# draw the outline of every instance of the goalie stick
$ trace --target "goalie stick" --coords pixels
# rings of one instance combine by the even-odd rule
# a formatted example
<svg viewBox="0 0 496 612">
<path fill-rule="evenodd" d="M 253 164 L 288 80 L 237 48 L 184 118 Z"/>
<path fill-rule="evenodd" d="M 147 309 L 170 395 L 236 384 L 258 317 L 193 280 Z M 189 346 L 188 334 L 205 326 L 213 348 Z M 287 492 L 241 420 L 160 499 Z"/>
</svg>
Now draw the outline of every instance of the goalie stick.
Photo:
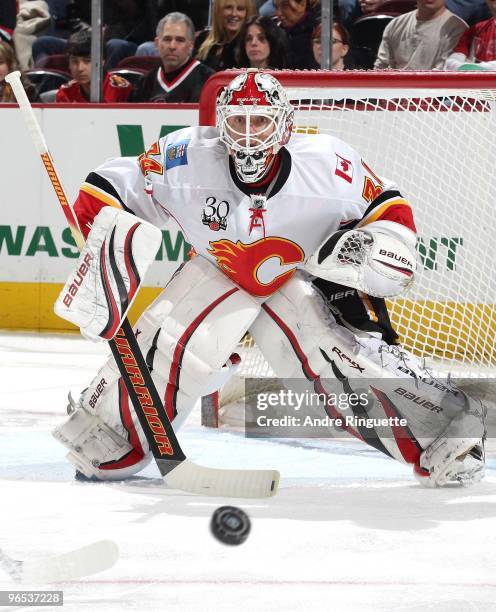
<svg viewBox="0 0 496 612">
<path fill-rule="evenodd" d="M 272 496 L 276 493 L 280 474 L 275 470 L 240 470 L 211 468 L 199 465 L 187 459 L 179 443 L 142 354 L 129 321 L 125 319 L 114 339 L 109 341 L 109 345 L 150 448 L 164 481 L 171 487 L 188 492 L 212 496 L 240 497 L 251 498 Z M 68 223 L 77 246 L 81 249 L 84 244 L 84 237 L 81 231 L 75 214 L 59 178 L 40 127 L 22 84 L 19 70 L 6 75 L 5 80 L 11 85 L 30 135 L 39 153 Z"/>
<path fill-rule="evenodd" d="M 54 556 L 23 561 L 13 559 L 0 549 L 0 567 L 16 582 L 24 584 L 41 584 L 68 581 L 103 571 L 113 566 L 119 558 L 118 546 L 112 541 L 108 540 L 102 540 L 74 550 Z"/>
</svg>

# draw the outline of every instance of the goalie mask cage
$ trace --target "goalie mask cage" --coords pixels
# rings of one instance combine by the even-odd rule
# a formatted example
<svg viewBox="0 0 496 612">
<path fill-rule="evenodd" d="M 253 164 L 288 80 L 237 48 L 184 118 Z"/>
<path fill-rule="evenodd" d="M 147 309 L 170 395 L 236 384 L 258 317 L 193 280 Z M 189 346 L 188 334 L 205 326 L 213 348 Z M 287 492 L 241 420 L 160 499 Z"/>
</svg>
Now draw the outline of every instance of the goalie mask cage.
<svg viewBox="0 0 496 612">
<path fill-rule="evenodd" d="M 394 181 L 413 208 L 418 234 L 417 250 L 419 267 L 415 285 L 406 295 L 387 302 L 391 319 L 404 347 L 425 360 L 439 376 L 451 372 L 454 377 L 496 378 L 496 267 L 493 253 L 496 231 L 496 76 L 490 73 L 393 72 L 270 71 L 284 86 L 295 109 L 294 131 L 307 134 L 329 133 L 352 145 L 375 172 Z M 204 86 L 200 101 L 200 125 L 215 125 L 215 104 L 218 93 L 239 71 L 229 71 L 215 74 Z M 239 351 L 243 360 L 240 370 L 243 377 L 263 377 L 272 374 L 268 365 L 249 339 L 244 339 Z M 243 383 L 234 383 L 220 404 L 238 399 L 243 392 Z M 209 420 L 204 407 L 204 422 Z M 329 159 L 331 172 L 335 162 Z"/>
</svg>

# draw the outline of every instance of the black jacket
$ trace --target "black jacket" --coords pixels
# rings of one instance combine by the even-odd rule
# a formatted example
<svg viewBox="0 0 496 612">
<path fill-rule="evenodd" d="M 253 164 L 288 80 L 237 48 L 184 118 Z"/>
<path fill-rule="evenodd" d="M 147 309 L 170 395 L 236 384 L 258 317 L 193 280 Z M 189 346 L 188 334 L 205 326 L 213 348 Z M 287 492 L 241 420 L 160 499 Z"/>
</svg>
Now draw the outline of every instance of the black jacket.
<svg viewBox="0 0 496 612">
<path fill-rule="evenodd" d="M 312 46 L 312 34 L 316 25 L 317 19 L 316 15 L 309 11 L 297 24 L 290 28 L 282 28 L 286 31 L 289 49 L 287 67 L 291 69 L 311 69 L 315 67 L 315 63 Z"/>
<path fill-rule="evenodd" d="M 238 67 L 236 59 L 236 48 L 239 36 L 239 33 L 233 40 L 228 43 L 222 44 L 214 44 L 211 48 L 206 58 L 201 61 L 215 71 L 219 71 L 228 69 Z M 205 30 L 199 34 L 195 43 L 195 52 L 197 52 L 199 48 L 208 35 L 208 31 Z"/>
<path fill-rule="evenodd" d="M 176 71 L 169 73 L 165 73 L 162 67 L 154 69 L 146 74 L 135 88 L 130 101 L 135 102 L 148 102 L 187 103 L 198 102 L 201 90 L 205 82 L 215 71 L 196 60 L 190 59 L 186 64 Z"/>
<path fill-rule="evenodd" d="M 10 41 L 11 37 L 11 33 L 14 29 L 16 24 L 16 17 L 17 11 L 16 0 L 2 0 L 0 3 L 0 41 L 5 40 Z"/>
</svg>

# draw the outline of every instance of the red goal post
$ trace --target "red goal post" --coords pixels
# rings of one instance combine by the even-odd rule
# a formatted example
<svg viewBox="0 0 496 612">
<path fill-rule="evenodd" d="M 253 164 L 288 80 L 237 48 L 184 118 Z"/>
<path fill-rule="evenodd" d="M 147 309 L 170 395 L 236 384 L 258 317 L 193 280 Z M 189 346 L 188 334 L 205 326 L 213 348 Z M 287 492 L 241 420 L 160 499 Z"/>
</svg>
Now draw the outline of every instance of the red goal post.
<svg viewBox="0 0 496 612">
<path fill-rule="evenodd" d="M 496 91 L 496 73 L 488 72 L 451 72 L 429 71 L 406 72 L 402 71 L 337 71 L 315 70 L 268 70 L 267 72 L 275 76 L 285 88 L 295 88 L 305 90 L 315 90 L 319 88 L 328 88 L 332 90 L 344 88 L 391 90 L 399 90 L 403 88 L 440 90 L 444 89 L 457 90 L 479 90 Z M 216 73 L 210 77 L 203 87 L 200 98 L 199 125 L 215 125 L 216 119 L 215 109 L 217 96 L 225 85 L 243 71 L 234 69 Z"/>
<path fill-rule="evenodd" d="M 413 206 L 418 232 L 419 275 L 414 289 L 404 296 L 388 302 L 392 321 L 405 347 L 435 364 L 438 373 L 478 378 L 496 376 L 496 267 L 493 254 L 496 228 L 496 73 L 480 72 L 270 71 L 286 89 L 295 110 L 295 131 L 306 133 L 329 133 L 343 139 L 359 152 L 376 173 L 394 180 Z M 239 71 L 233 70 L 214 74 L 205 84 L 200 99 L 200 125 L 215 125 L 217 96 L 221 90 Z M 252 364 L 246 375 L 261 376 Z"/>
</svg>

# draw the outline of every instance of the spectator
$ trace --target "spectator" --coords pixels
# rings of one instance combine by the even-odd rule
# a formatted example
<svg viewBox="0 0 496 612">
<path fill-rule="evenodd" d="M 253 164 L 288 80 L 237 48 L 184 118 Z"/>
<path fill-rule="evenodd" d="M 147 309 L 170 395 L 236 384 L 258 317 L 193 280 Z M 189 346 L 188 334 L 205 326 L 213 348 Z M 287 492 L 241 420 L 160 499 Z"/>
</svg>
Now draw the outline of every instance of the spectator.
<svg viewBox="0 0 496 612">
<path fill-rule="evenodd" d="M 485 0 L 446 0 L 446 8 L 465 21 L 470 26 L 471 26 L 480 21 L 488 19 L 491 15 L 486 4 Z"/>
<path fill-rule="evenodd" d="M 319 2 L 315 0 L 275 0 L 276 14 L 280 22 L 281 27 L 285 30 L 288 40 L 289 49 L 287 65 L 292 69 L 301 69 L 314 68 L 315 66 L 312 48 L 312 35 L 317 23 Z"/>
<path fill-rule="evenodd" d="M 359 10 L 357 17 L 378 14 L 393 15 L 395 16 L 409 12 L 416 8 L 416 0 L 358 0 Z"/>
<path fill-rule="evenodd" d="M 443 69 L 446 59 L 457 43 L 461 35 L 467 27 L 464 21 L 446 9 L 445 0 L 418 0 L 418 10 L 406 13 L 395 18 L 386 26 L 379 49 L 377 58 L 374 64 L 375 69 L 429 70 L 436 69 Z"/>
<path fill-rule="evenodd" d="M 74 34 L 68 39 L 66 51 L 69 57 L 69 69 L 73 80 L 61 86 L 57 91 L 55 101 L 59 103 L 85 103 L 90 100 L 91 78 L 91 31 L 83 30 Z M 132 88 L 129 82 L 119 76 L 107 74 L 103 87 L 103 102 L 110 103 L 125 102 L 129 98 Z"/>
<path fill-rule="evenodd" d="M 358 2 L 361 14 L 361 16 L 364 16 L 380 12 L 380 7 L 384 4 L 384 0 L 359 0 Z"/>
<path fill-rule="evenodd" d="M 333 0 L 333 20 L 341 22 L 346 27 L 352 24 L 355 19 L 360 15 L 359 0 Z M 272 17 L 276 15 L 274 0 L 257 0 L 257 6 L 259 15 Z"/>
<path fill-rule="evenodd" d="M 11 72 L 19 68 L 14 49 L 11 45 L 6 42 L 0 40 L 0 103 L 14 103 L 16 99 L 10 85 L 5 80 L 5 76 Z M 22 81 L 28 97 L 31 101 L 37 101 L 37 97 L 34 86 L 22 75 Z"/>
<path fill-rule="evenodd" d="M 47 3 L 43 0 L 20 0 L 16 26 L 14 33 L 14 41 L 18 62 L 23 70 L 29 69 L 32 65 L 32 47 L 36 40 L 48 32 L 51 24 L 51 19 Z"/>
<path fill-rule="evenodd" d="M 361 14 L 359 0 L 339 0 L 338 13 L 338 19 L 349 32 L 354 22 Z M 336 14 L 335 17 L 336 20 Z"/>
<path fill-rule="evenodd" d="M 236 55 L 237 59 L 237 63 L 239 67 L 250 67 L 280 69 L 284 68 L 286 64 L 287 46 L 287 41 L 285 32 L 269 17 L 264 17 L 256 16 L 248 20 L 240 38 Z"/>
<path fill-rule="evenodd" d="M 154 0 L 157 5 L 157 11 L 159 19 L 172 12 L 182 12 L 190 17 L 195 27 L 195 31 L 200 31 L 207 27 L 208 23 L 210 0 Z"/>
<path fill-rule="evenodd" d="M 155 0 L 156 4 L 151 3 L 155 7 L 154 24 L 158 23 L 159 20 L 166 15 L 173 12 L 181 12 L 187 15 L 192 21 L 195 27 L 195 31 L 202 31 L 207 27 L 208 23 L 210 0 Z M 135 55 L 139 56 L 158 56 L 158 51 L 153 40 L 150 40 L 139 45 Z"/>
<path fill-rule="evenodd" d="M 350 26 L 351 46 L 350 55 L 354 61 L 355 67 L 366 70 L 373 69 L 384 32 L 385 28 L 392 19 L 398 15 L 413 11 L 417 8 L 416 0 L 357 0 L 359 11 L 358 18 L 354 19 Z"/>
<path fill-rule="evenodd" d="M 139 44 L 151 39 L 155 25 L 150 22 L 155 11 L 148 10 L 155 0 L 146 0 L 142 2 L 135 0 L 104 0 L 103 5 L 103 14 L 105 45 L 105 71 L 113 69 L 123 59 L 135 54 Z M 41 59 L 48 55 L 66 53 L 67 40 L 54 36 L 43 36 L 33 43 L 33 59 L 35 64 Z M 75 0 L 71 21 L 74 31 L 89 29 L 91 21 L 91 2 L 87 0 Z"/>
<path fill-rule="evenodd" d="M 213 11 L 212 29 L 205 39 L 200 34 L 199 41 L 200 45 L 197 54 L 197 58 L 216 71 L 232 68 L 236 66 L 235 52 L 241 30 L 245 23 L 257 13 L 253 0 L 214 0 Z"/>
<path fill-rule="evenodd" d="M 257 10 L 259 15 L 262 16 L 272 17 L 275 16 L 275 8 L 273 0 L 266 0 L 261 2 L 257 2 Z"/>
<path fill-rule="evenodd" d="M 198 102 L 203 83 L 214 73 L 212 69 L 192 58 L 195 35 L 194 25 L 188 16 L 179 12 L 173 12 L 162 18 L 157 25 L 157 35 L 155 41 L 162 64 L 158 69 L 154 69 L 144 76 L 132 97 L 134 102 Z"/>
<path fill-rule="evenodd" d="M 67 8 L 68 0 L 46 0 L 48 5 L 51 18 L 52 21 L 50 30 L 50 34 L 56 34 L 58 28 L 58 24 L 64 24 L 67 17 Z"/>
<path fill-rule="evenodd" d="M 331 47 L 331 69 L 340 71 L 350 69 L 354 67 L 349 55 L 350 45 L 350 40 L 348 31 L 339 22 L 334 22 L 332 30 Z M 319 23 L 314 31 L 312 41 L 314 58 L 318 67 L 321 67 L 321 26 Z"/>
<path fill-rule="evenodd" d="M 459 42 L 452 53 L 446 61 L 446 70 L 457 70 L 462 66 L 468 64 L 473 64 L 475 68 L 486 70 L 496 70 L 496 0 L 486 0 L 488 7 L 493 15 L 490 19 L 477 23 L 468 29 L 462 36 Z"/>
<path fill-rule="evenodd" d="M 395 11 L 403 13 L 414 9 L 408 7 L 405 11 L 401 10 L 401 2 L 407 7 L 409 4 L 408 0 L 369 0 L 368 6 L 365 10 L 363 0 L 339 0 L 340 14 L 340 19 L 347 27 L 351 27 L 352 23 L 360 16 L 384 10 L 384 14 L 389 14 L 390 7 L 387 5 L 393 3 Z M 472 25 L 482 20 L 489 18 L 490 14 L 487 8 L 485 0 L 446 0 L 446 8 L 465 21 L 468 25 Z"/>
<path fill-rule="evenodd" d="M 0 3 L 0 42 L 2 41 L 11 42 L 14 30 L 16 24 L 17 4 L 16 0 L 3 0 Z"/>
</svg>

